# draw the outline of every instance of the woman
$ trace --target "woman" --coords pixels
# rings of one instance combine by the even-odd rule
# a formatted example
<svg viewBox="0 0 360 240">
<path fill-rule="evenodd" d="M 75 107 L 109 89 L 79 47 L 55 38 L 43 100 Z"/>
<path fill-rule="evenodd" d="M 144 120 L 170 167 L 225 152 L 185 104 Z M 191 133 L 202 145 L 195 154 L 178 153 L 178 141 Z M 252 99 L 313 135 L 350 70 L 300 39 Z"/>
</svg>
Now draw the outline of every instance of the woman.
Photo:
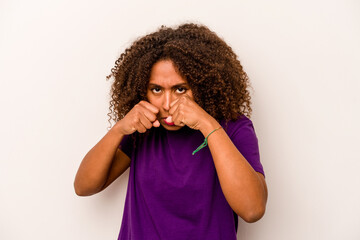
<svg viewBox="0 0 360 240">
<path fill-rule="evenodd" d="M 204 26 L 193 24 L 185 24 L 175 28 L 161 27 L 158 31 L 147 35 L 137 40 L 120 56 L 108 78 L 114 77 L 109 117 L 117 122 L 109 131 L 84 157 L 77 173 L 74 184 L 76 193 L 81 196 L 88 196 L 99 192 L 106 188 L 130 166 L 129 182 L 119 239 L 236 239 L 237 215 L 247 222 L 255 222 L 264 215 L 267 198 L 267 189 L 260 160 L 257 140 L 252 123 L 249 119 L 251 112 L 248 78 L 232 49 L 213 32 Z"/>
</svg>

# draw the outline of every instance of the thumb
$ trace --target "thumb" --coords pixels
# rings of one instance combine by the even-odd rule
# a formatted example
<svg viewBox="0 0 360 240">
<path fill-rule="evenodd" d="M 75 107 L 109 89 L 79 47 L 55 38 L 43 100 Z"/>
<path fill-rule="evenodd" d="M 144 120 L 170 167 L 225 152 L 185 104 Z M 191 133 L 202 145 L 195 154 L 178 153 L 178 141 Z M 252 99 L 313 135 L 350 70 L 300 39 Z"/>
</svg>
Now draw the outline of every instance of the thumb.
<svg viewBox="0 0 360 240">
<path fill-rule="evenodd" d="M 153 122 L 153 126 L 155 127 L 159 127 L 160 126 L 160 122 L 157 120 Z"/>
</svg>

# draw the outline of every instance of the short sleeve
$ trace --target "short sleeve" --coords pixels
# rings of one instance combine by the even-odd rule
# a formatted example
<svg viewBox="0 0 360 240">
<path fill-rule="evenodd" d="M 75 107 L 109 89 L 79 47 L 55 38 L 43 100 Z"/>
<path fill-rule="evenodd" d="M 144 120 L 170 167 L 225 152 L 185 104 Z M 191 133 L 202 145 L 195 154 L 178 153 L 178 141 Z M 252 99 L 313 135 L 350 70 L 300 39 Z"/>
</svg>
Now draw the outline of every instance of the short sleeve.
<svg viewBox="0 0 360 240">
<path fill-rule="evenodd" d="M 252 121 L 245 116 L 241 116 L 235 121 L 230 121 L 225 125 L 225 129 L 228 135 L 232 141 L 239 151 L 249 163 L 253 168 L 257 172 L 259 172 L 265 176 L 262 164 L 261 165 L 260 158 L 258 141 Z"/>
<path fill-rule="evenodd" d="M 134 146 L 134 140 L 133 135 L 125 135 L 120 143 L 119 148 L 120 149 L 131 159 Z"/>
</svg>

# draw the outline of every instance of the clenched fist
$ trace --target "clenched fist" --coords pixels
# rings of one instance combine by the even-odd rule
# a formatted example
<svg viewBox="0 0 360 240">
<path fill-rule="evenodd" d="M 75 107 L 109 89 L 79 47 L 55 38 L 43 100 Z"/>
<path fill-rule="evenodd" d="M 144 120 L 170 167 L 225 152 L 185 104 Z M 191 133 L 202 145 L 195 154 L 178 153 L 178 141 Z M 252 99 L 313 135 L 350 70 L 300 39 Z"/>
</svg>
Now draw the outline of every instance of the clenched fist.
<svg viewBox="0 0 360 240">
<path fill-rule="evenodd" d="M 155 127 L 159 127 L 161 123 L 157 120 L 157 116 L 159 109 L 150 103 L 146 101 L 141 101 L 133 107 L 125 116 L 125 117 L 116 123 L 121 133 L 125 135 L 129 135 L 137 131 L 140 133 L 144 133 L 148 129 Z"/>
</svg>

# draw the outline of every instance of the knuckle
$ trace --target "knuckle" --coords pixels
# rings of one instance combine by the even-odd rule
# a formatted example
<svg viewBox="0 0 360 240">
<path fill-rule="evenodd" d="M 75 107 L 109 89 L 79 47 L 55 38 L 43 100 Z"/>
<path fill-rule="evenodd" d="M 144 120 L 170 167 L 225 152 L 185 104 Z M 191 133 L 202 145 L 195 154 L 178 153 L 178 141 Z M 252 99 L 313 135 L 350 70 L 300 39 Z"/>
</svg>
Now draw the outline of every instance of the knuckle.
<svg viewBox="0 0 360 240">
<path fill-rule="evenodd" d="M 133 119 L 133 123 L 137 124 L 138 123 L 140 122 L 139 118 L 137 117 Z"/>
<path fill-rule="evenodd" d="M 141 116 L 140 112 L 137 111 L 135 114 L 135 119 L 138 120 L 139 120 L 140 116 Z"/>
<path fill-rule="evenodd" d="M 132 108 L 136 111 L 138 111 L 140 107 L 139 104 L 137 104 Z"/>
<path fill-rule="evenodd" d="M 151 114 L 149 120 L 153 122 L 154 121 L 156 120 L 156 115 L 152 114 L 152 116 Z"/>
</svg>

